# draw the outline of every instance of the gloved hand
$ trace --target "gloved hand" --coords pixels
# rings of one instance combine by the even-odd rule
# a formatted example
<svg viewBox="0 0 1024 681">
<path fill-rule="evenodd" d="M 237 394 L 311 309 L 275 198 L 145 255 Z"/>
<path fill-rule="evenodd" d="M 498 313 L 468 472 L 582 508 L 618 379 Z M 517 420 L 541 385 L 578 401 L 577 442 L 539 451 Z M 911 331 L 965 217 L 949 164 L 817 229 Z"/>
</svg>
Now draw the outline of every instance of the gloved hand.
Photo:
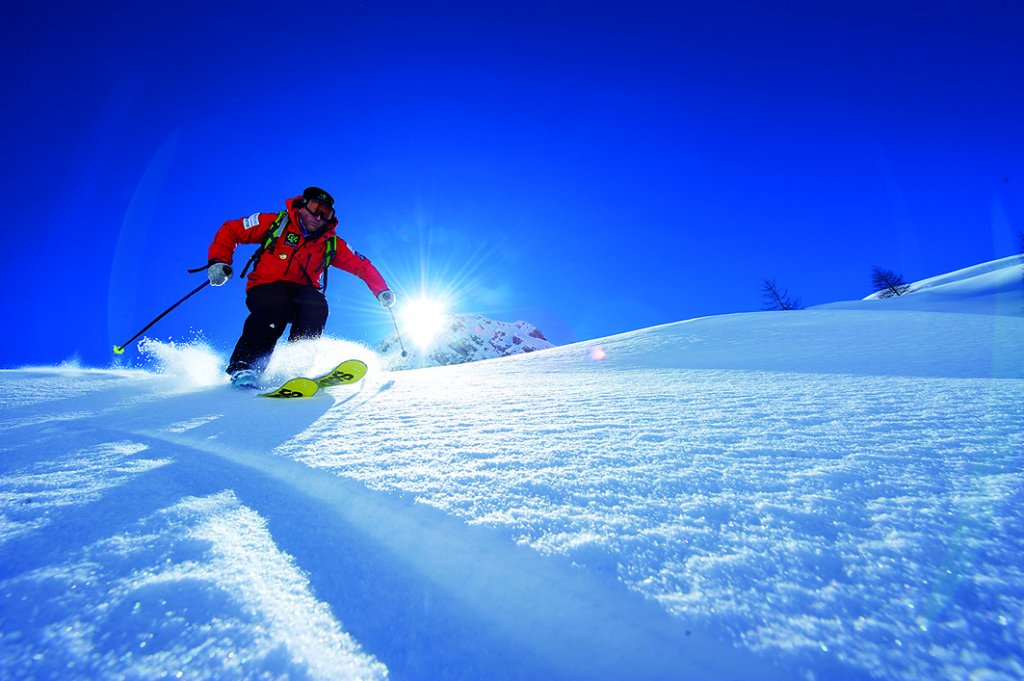
<svg viewBox="0 0 1024 681">
<path fill-rule="evenodd" d="M 377 298 L 383 308 L 387 309 L 392 307 L 396 301 L 396 296 L 390 289 L 386 289 L 377 294 Z"/>
<path fill-rule="evenodd" d="M 214 262 L 206 269 L 211 286 L 220 286 L 226 283 L 232 277 L 232 268 L 227 264 L 220 262 Z"/>
</svg>

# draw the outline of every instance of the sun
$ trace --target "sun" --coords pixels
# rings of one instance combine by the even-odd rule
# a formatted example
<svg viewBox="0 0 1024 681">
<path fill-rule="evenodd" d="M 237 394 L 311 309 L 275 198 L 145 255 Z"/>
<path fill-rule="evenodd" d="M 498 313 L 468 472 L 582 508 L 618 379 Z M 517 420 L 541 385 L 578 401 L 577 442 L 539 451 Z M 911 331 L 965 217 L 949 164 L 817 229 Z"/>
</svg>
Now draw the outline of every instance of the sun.
<svg viewBox="0 0 1024 681">
<path fill-rule="evenodd" d="M 399 317 L 403 331 L 410 341 L 421 349 L 427 349 L 435 338 L 443 331 L 448 313 L 448 306 L 443 300 L 424 296 L 418 296 L 407 301 L 402 305 Z"/>
</svg>

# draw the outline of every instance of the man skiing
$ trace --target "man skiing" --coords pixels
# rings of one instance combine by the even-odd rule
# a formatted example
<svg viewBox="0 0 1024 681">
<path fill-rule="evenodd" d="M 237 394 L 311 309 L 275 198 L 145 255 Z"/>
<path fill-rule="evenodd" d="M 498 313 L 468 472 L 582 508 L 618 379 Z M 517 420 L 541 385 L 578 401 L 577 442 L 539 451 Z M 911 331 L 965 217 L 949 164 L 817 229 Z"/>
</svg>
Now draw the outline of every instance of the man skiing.
<svg viewBox="0 0 1024 681">
<path fill-rule="evenodd" d="M 286 325 L 291 324 L 289 341 L 320 337 L 328 318 L 328 305 L 323 292 L 326 288 L 328 266 L 332 265 L 360 277 L 385 309 L 394 305 L 396 298 L 378 271 L 368 259 L 351 249 L 335 232 L 338 222 L 334 209 L 334 200 L 325 190 L 310 186 L 299 196 L 286 200 L 286 210 L 279 213 L 255 213 L 247 218 L 227 221 L 219 228 L 209 249 L 207 273 L 212 286 L 221 286 L 231 278 L 234 249 L 239 244 L 261 244 L 244 269 L 253 266 L 248 278 L 246 304 L 250 312 L 226 369 L 236 387 L 255 388 Z"/>
</svg>

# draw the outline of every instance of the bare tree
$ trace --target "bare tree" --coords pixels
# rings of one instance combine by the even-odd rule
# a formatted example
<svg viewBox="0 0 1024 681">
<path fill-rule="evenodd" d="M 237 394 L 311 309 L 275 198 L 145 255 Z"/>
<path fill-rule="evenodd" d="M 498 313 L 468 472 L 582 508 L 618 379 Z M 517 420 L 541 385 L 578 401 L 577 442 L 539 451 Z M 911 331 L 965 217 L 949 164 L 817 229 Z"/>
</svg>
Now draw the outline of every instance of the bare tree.
<svg viewBox="0 0 1024 681">
<path fill-rule="evenodd" d="M 802 309 L 799 299 L 791 298 L 787 290 L 780 286 L 775 279 L 764 279 L 762 285 L 762 296 L 764 305 L 763 309 L 775 311 L 792 310 Z"/>
<path fill-rule="evenodd" d="M 880 293 L 881 297 L 886 298 L 902 295 L 909 292 L 910 288 L 901 275 L 889 270 L 874 266 L 872 269 L 872 283 L 876 291 Z"/>
</svg>

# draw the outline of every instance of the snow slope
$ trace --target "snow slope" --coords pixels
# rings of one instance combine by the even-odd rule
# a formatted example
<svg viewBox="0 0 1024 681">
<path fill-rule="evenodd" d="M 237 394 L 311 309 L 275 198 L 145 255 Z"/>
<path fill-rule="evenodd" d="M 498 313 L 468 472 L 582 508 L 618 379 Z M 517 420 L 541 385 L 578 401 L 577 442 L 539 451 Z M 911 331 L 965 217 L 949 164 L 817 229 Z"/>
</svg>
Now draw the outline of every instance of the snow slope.
<svg viewBox="0 0 1024 681">
<path fill-rule="evenodd" d="M 281 377 L 303 364 L 315 370 L 340 354 L 361 354 L 373 364 L 365 382 L 309 400 L 277 402 L 234 392 L 220 381 L 217 357 L 205 349 L 150 345 L 165 366 L 164 373 L 59 368 L 0 371 L 0 677 L 9 678 L 642 679 L 1016 679 L 1024 676 L 1024 522 L 1021 503 L 1024 426 L 1024 314 L 993 313 L 985 300 L 1022 294 L 1020 282 L 989 296 L 976 277 L 1019 273 L 1020 259 L 978 272 L 965 271 L 941 284 L 954 312 L 868 300 L 803 311 L 742 314 L 692 320 L 525 355 L 469 364 L 388 373 L 368 350 L 336 340 L 281 349 L 271 371 Z"/>
</svg>

